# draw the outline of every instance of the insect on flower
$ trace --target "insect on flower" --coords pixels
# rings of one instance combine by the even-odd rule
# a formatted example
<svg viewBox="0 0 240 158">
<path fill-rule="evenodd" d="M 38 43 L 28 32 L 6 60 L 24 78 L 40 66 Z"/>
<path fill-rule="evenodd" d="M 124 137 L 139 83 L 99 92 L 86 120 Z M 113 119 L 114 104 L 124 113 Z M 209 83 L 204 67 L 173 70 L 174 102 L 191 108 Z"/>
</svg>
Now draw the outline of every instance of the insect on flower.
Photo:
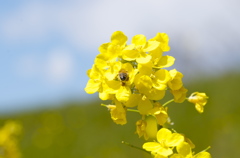
<svg viewBox="0 0 240 158">
<path fill-rule="evenodd" d="M 129 78 L 128 73 L 126 70 L 121 69 L 119 72 L 118 76 L 120 81 L 122 82 L 122 86 L 125 86 L 127 80 L 128 82 Z"/>
</svg>

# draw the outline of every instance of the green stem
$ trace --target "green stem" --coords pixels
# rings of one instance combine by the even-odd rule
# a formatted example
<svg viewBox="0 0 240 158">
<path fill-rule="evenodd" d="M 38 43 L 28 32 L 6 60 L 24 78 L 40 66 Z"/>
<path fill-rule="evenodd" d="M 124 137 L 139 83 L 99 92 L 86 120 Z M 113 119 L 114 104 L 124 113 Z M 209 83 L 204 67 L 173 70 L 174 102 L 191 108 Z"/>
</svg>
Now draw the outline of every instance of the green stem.
<svg viewBox="0 0 240 158">
<path fill-rule="evenodd" d="M 122 143 L 136 149 L 138 149 L 142 151 L 147 152 L 149 154 L 151 153 L 147 151 L 141 148 L 140 148 L 128 143 L 129 142 L 122 141 Z"/>
<path fill-rule="evenodd" d="M 139 113 L 139 111 L 135 109 L 127 109 L 127 111 L 135 112 Z M 106 107 L 108 106 L 104 104 L 103 104 L 100 105 Z"/>
<path fill-rule="evenodd" d="M 135 109 L 127 109 L 127 111 L 135 112 L 139 113 L 139 111 Z"/>
<path fill-rule="evenodd" d="M 168 101 L 161 106 L 165 107 L 168 103 L 169 104 L 175 100 L 173 99 L 172 99 Z"/>
<path fill-rule="evenodd" d="M 209 145 L 207 148 L 200 152 L 205 152 L 211 148 Z"/>
</svg>

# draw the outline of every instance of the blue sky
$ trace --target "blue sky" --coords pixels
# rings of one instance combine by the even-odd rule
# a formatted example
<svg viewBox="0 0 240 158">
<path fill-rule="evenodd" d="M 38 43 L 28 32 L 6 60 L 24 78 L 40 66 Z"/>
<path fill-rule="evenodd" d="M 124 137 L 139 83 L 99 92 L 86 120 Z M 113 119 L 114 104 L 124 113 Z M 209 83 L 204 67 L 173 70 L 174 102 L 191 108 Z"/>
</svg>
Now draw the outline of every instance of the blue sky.
<svg viewBox="0 0 240 158">
<path fill-rule="evenodd" d="M 87 0 L 73 0 L 67 1 L 61 0 L 45 1 L 35 0 L 33 1 L 27 0 L 21 1 L 0 1 L 0 72 L 1 76 L 0 83 L 0 112 L 30 109 L 48 103 L 57 103 L 71 99 L 85 100 L 94 97 L 91 95 L 87 95 L 83 90 L 87 81 L 86 70 L 91 68 L 94 58 L 98 53 L 98 47 L 103 43 L 108 42 L 112 33 L 117 30 L 121 30 L 128 36 L 130 41 L 133 35 L 140 34 L 144 34 L 150 39 L 158 32 L 165 32 L 169 34 L 171 50 L 168 54 L 174 56 L 177 60 L 174 67 L 185 73 L 186 72 L 196 76 L 200 72 L 208 74 L 219 74 L 232 69 L 238 69 L 240 56 L 240 28 L 239 16 L 240 14 L 239 1 L 235 0 L 180 0 L 130 0 Z"/>
</svg>

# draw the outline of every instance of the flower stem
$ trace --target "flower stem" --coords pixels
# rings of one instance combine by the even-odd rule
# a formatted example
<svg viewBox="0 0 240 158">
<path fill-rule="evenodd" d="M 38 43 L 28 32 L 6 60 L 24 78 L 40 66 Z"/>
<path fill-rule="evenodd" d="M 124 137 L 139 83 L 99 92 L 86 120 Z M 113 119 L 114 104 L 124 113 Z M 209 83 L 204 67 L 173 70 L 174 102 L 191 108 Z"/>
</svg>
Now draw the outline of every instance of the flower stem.
<svg viewBox="0 0 240 158">
<path fill-rule="evenodd" d="M 139 113 L 139 111 L 135 109 L 127 109 L 127 111 L 135 112 Z"/>
<path fill-rule="evenodd" d="M 211 148 L 209 145 L 207 148 L 200 152 L 205 152 Z"/>
<path fill-rule="evenodd" d="M 136 149 L 138 149 L 142 151 L 147 152 L 149 154 L 151 153 L 147 151 L 141 148 L 140 148 L 128 143 L 129 142 L 122 141 L 122 143 Z"/>
<path fill-rule="evenodd" d="M 175 100 L 173 99 L 172 99 L 168 101 L 161 106 L 165 107 L 168 103 L 169 104 Z"/>
</svg>

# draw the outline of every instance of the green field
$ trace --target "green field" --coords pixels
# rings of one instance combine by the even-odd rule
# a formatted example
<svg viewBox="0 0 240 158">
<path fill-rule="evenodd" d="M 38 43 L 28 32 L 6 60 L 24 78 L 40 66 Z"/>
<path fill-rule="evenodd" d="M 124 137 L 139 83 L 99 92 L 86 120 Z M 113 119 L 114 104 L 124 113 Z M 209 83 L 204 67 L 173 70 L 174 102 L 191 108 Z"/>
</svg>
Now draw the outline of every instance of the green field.
<svg viewBox="0 0 240 158">
<path fill-rule="evenodd" d="M 95 102 L 78 102 L 66 103 L 59 107 L 49 109 L 30 111 L 23 113 L 13 114 L 1 117 L 1 126 L 7 120 L 16 120 L 22 125 L 23 129 L 22 133 L 19 138 L 21 152 L 24 158 L 116 158 L 150 158 L 151 156 L 144 152 L 128 146 L 121 143 L 121 141 L 125 141 L 140 147 L 146 141 L 139 139 L 135 132 L 135 122 L 141 117 L 137 114 L 128 112 L 128 122 L 125 126 L 115 124 L 110 118 L 109 111 L 104 107 L 100 106 L 101 102 L 97 97 Z M 180 133 L 183 133 L 193 141 L 196 146 L 195 151 L 198 152 L 210 146 L 211 146 L 210 152 L 213 158 L 236 158 L 240 156 L 240 151 L 238 148 L 240 144 L 240 73 L 229 73 L 224 75 L 211 78 L 200 79 L 185 85 L 189 92 L 188 94 L 195 91 L 206 92 L 209 97 L 209 101 L 206 106 L 204 114 L 199 114 L 195 109 L 193 104 L 186 102 L 181 104 L 173 103 L 169 105 L 169 113 L 174 124 L 171 128 L 173 128 Z"/>
</svg>

